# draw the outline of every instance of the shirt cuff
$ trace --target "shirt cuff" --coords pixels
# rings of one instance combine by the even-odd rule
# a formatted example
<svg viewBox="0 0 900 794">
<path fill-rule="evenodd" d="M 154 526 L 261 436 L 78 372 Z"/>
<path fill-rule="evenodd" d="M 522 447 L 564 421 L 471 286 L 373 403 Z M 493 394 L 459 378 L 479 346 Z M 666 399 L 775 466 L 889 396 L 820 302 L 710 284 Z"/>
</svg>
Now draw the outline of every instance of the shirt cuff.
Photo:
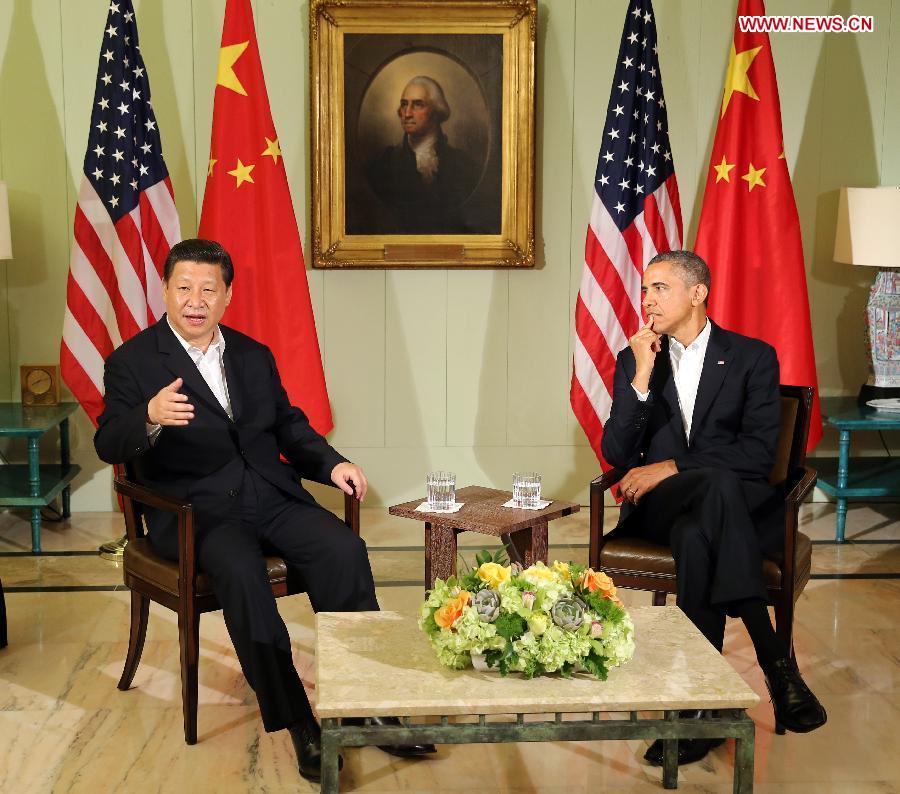
<svg viewBox="0 0 900 794">
<path fill-rule="evenodd" d="M 634 391 L 638 398 L 642 402 L 646 402 L 649 397 L 649 391 L 645 392 L 641 392 L 632 384 L 631 384 Z"/>
<path fill-rule="evenodd" d="M 153 446 L 162 428 L 162 424 L 155 424 L 145 423 L 146 427 L 146 432 L 148 439 Z"/>
</svg>

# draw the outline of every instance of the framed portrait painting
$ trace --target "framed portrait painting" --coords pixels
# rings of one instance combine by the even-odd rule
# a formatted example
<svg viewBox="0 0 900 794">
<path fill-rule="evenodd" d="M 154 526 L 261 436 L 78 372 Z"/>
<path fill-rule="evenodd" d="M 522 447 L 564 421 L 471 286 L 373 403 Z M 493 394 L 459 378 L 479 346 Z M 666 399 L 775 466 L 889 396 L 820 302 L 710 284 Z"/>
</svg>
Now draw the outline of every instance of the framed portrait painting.
<svg viewBox="0 0 900 794">
<path fill-rule="evenodd" d="M 310 10 L 313 266 L 322 268 L 451 267 L 533 267 L 535 152 L 534 96 L 536 0 L 312 0 Z"/>
</svg>

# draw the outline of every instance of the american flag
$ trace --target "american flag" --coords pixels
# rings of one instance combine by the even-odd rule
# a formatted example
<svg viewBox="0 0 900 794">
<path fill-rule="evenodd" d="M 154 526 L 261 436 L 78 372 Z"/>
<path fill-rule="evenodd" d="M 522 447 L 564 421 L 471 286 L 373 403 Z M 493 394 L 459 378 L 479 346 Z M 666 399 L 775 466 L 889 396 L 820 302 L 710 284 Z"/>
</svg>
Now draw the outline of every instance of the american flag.
<svg viewBox="0 0 900 794">
<path fill-rule="evenodd" d="M 162 153 L 160 135 L 151 103 L 149 82 L 139 46 L 135 15 L 131 0 L 111 1 L 103 36 L 82 180 L 74 216 L 74 231 L 61 352 L 62 377 L 94 423 L 103 409 L 103 362 L 115 347 L 161 317 L 165 310 L 160 286 L 164 262 L 170 247 L 181 238 L 172 187 Z"/>
<path fill-rule="evenodd" d="M 656 29 L 651 0 L 633 0 L 627 13 L 605 122 L 594 184 L 594 193 L 585 249 L 585 264 L 575 310 L 574 363 L 570 399 L 575 414 L 599 459 L 603 426 L 610 412 L 616 356 L 642 324 L 641 277 L 647 262 L 659 252 L 681 248 L 683 236 L 679 196 L 670 145 L 658 54 Z"/>
</svg>

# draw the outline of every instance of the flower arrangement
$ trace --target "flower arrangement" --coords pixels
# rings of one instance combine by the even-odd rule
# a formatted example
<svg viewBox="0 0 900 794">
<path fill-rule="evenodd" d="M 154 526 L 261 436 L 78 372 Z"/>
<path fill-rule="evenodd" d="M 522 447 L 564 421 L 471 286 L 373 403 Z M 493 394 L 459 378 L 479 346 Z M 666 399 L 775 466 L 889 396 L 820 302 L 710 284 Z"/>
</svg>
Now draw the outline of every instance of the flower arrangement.
<svg viewBox="0 0 900 794">
<path fill-rule="evenodd" d="M 573 563 L 555 562 L 549 567 L 541 562 L 524 569 L 519 564 L 507 565 L 502 552 L 481 551 L 476 556 L 477 567 L 444 581 L 437 579 L 421 608 L 418 626 L 426 633 L 442 665 L 459 670 L 472 666 L 472 656 L 483 656 L 488 667 L 497 669 L 504 676 L 515 670 L 529 678 L 546 673 L 558 672 L 567 677 L 581 668 L 605 681 L 609 669 L 628 661 L 634 654 L 634 626 L 608 575 Z"/>
</svg>

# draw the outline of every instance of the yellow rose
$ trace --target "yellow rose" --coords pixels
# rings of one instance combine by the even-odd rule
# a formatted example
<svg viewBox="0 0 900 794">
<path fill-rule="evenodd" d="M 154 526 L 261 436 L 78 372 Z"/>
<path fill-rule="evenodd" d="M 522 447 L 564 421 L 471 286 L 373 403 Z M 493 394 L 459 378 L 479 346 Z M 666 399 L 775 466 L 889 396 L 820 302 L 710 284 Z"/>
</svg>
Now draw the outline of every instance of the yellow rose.
<svg viewBox="0 0 900 794">
<path fill-rule="evenodd" d="M 478 568 L 477 573 L 478 577 L 495 589 L 502 583 L 509 580 L 511 576 L 511 571 L 509 567 L 505 567 L 497 563 L 491 562 L 485 562 Z"/>
<path fill-rule="evenodd" d="M 556 577 L 556 573 L 551 569 L 542 565 L 540 566 L 533 566 L 525 570 L 522 575 L 533 580 L 546 581 L 555 581 Z"/>
<path fill-rule="evenodd" d="M 571 575 L 568 563 L 564 562 L 554 561 L 553 566 L 553 570 L 560 574 L 564 580 L 569 581 L 571 580 Z"/>
<path fill-rule="evenodd" d="M 435 623 L 442 628 L 450 628 L 459 618 L 470 599 L 470 593 L 466 591 L 461 591 L 457 597 L 449 599 L 444 606 L 438 609 L 434 614 Z"/>
</svg>

